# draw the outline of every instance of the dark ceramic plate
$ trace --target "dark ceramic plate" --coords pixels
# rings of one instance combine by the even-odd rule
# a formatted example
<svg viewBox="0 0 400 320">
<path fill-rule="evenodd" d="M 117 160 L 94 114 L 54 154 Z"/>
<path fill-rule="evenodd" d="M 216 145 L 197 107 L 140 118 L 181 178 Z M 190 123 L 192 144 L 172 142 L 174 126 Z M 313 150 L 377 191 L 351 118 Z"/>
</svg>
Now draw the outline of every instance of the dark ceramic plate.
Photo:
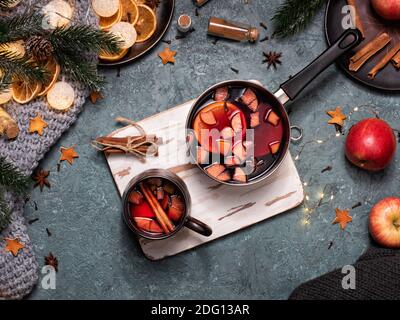
<svg viewBox="0 0 400 320">
<path fill-rule="evenodd" d="M 135 60 L 146 53 L 150 50 L 161 40 L 168 28 L 170 24 L 173 15 L 175 4 L 175 0 L 161 0 L 159 6 L 156 11 L 157 21 L 157 27 L 155 33 L 149 39 L 142 43 L 138 43 L 131 47 L 128 52 L 121 60 L 117 61 L 109 62 L 100 60 L 98 65 L 107 67 L 110 66 L 119 66 L 131 62 Z"/>
<path fill-rule="evenodd" d="M 341 57 L 337 62 L 340 66 L 351 78 L 371 87 L 382 90 L 395 91 L 400 91 L 400 72 L 391 64 L 386 66 L 373 80 L 368 77 L 368 73 L 389 50 L 393 44 L 400 41 L 400 24 L 391 23 L 377 16 L 369 1 L 363 0 L 359 2 L 359 12 L 365 31 L 365 40 L 356 48 Z M 357 73 L 349 72 L 348 67 L 350 58 L 356 51 L 382 32 L 387 32 L 392 38 L 392 42 L 378 54 L 371 58 Z M 342 14 L 342 7 L 348 4 L 346 0 L 329 0 L 326 11 L 325 20 L 325 30 L 328 43 L 330 45 L 343 33 L 342 20 L 346 14 Z"/>
</svg>

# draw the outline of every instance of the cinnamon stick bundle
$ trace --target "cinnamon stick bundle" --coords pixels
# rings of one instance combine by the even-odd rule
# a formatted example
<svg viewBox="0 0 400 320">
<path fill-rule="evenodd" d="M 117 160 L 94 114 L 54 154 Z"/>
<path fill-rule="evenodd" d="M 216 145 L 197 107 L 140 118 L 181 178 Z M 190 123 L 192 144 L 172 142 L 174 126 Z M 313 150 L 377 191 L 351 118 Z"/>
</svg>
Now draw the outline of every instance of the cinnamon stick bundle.
<svg viewBox="0 0 400 320">
<path fill-rule="evenodd" d="M 352 15 L 353 23 L 357 29 L 361 32 L 363 38 L 365 38 L 365 33 L 363 24 L 359 13 L 356 0 L 347 0 L 348 5 L 352 6 L 354 9 L 355 16 L 353 17 Z M 366 0 L 361 0 L 364 1 Z"/>
<path fill-rule="evenodd" d="M 400 43 L 397 43 L 378 63 L 368 74 L 368 77 L 372 79 L 374 79 L 378 72 L 382 70 L 393 58 L 400 50 Z"/>
<path fill-rule="evenodd" d="M 391 40 L 390 36 L 386 33 L 383 33 L 378 36 L 368 43 L 353 56 L 350 60 L 349 70 L 355 72 L 356 72 L 372 57 L 381 50 L 388 45 Z"/>
<path fill-rule="evenodd" d="M 400 52 L 399 52 L 392 58 L 392 62 L 397 69 L 400 69 Z"/>
</svg>

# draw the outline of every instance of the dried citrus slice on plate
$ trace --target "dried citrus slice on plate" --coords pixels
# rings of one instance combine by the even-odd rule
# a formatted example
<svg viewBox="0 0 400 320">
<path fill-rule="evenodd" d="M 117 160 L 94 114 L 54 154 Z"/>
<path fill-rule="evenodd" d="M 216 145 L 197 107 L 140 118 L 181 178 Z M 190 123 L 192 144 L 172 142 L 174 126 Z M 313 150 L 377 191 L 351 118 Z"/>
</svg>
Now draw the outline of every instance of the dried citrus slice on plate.
<svg viewBox="0 0 400 320">
<path fill-rule="evenodd" d="M 101 17 L 110 17 L 117 13 L 119 9 L 120 5 L 120 1 L 118 0 L 92 0 L 92 6 L 95 13 Z"/>
<path fill-rule="evenodd" d="M 109 17 L 100 17 L 99 21 L 99 25 L 101 29 L 106 30 L 104 29 L 108 29 L 111 27 L 115 24 L 121 21 L 121 19 L 123 15 L 123 10 L 122 3 L 121 1 L 119 8 L 119 10 L 113 16 Z"/>
<path fill-rule="evenodd" d="M 139 16 L 139 18 L 135 25 L 135 26 L 137 33 L 137 38 L 136 42 L 141 43 L 139 42 L 143 42 L 147 40 L 155 33 L 157 25 L 157 21 L 156 16 L 154 12 L 151 8 L 146 5 L 142 4 L 138 4 Z"/>
<path fill-rule="evenodd" d="M 56 62 L 54 58 L 53 58 L 51 59 L 50 59 L 44 64 L 43 69 L 47 71 L 50 75 L 48 81 L 44 84 L 42 86 L 41 90 L 38 95 L 38 96 L 42 96 L 46 94 L 52 87 L 56 82 L 60 73 L 60 67 L 58 63 Z"/>
<path fill-rule="evenodd" d="M 121 40 L 120 47 L 122 49 L 127 49 L 131 47 L 135 44 L 137 37 L 137 33 L 133 25 L 127 22 L 119 22 L 111 27 L 109 31 Z"/>
<path fill-rule="evenodd" d="M 122 49 L 118 54 L 100 53 L 99 58 L 102 60 L 111 62 L 120 60 L 121 59 L 127 54 L 128 50 L 129 49 Z"/>
<path fill-rule="evenodd" d="M 58 111 L 65 111 L 69 109 L 73 104 L 75 100 L 75 94 L 74 90 L 72 86 L 66 82 L 61 81 L 54 84 L 52 88 L 48 91 L 47 96 L 47 100 L 51 108 L 52 108 Z"/>
<path fill-rule="evenodd" d="M 138 20 L 139 16 L 139 12 L 138 7 L 135 1 L 136 0 L 120 0 L 122 5 L 122 10 L 123 12 L 121 20 L 124 21 L 131 23 L 133 25 L 135 25 Z"/>
<path fill-rule="evenodd" d="M 40 82 L 29 82 L 18 80 L 17 80 L 13 82 L 12 87 L 13 98 L 17 103 L 21 104 L 25 104 L 31 101 L 35 98 L 36 98 L 39 93 L 41 89 L 42 85 Z"/>
</svg>

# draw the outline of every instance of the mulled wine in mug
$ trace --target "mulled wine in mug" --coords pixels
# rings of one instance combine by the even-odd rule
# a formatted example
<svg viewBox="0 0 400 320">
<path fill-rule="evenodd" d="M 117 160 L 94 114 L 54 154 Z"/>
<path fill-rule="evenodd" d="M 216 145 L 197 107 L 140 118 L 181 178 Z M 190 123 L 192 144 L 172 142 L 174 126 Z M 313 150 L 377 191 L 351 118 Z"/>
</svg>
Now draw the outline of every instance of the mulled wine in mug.
<svg viewBox="0 0 400 320">
<path fill-rule="evenodd" d="M 131 180 L 123 195 L 123 218 L 130 229 L 137 235 L 150 240 L 160 240 L 168 238 L 174 235 L 184 227 L 186 227 L 204 236 L 210 236 L 212 232 L 211 228 L 204 223 L 190 216 L 191 204 L 191 199 L 186 185 L 180 177 L 170 171 L 161 169 L 152 169 L 146 171 L 135 177 Z"/>
</svg>

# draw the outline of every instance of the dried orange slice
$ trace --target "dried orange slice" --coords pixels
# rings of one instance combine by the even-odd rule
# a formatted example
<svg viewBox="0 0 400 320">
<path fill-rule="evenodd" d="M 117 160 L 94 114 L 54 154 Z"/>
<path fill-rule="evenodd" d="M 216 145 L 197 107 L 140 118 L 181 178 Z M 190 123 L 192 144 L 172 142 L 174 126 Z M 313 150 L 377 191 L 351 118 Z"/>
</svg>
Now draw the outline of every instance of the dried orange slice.
<svg viewBox="0 0 400 320">
<path fill-rule="evenodd" d="M 123 15 L 123 8 L 122 3 L 121 1 L 119 9 L 117 12 L 117 13 L 110 17 L 100 17 L 99 21 L 99 25 L 101 29 L 105 30 L 108 29 L 117 23 L 120 22 Z"/>
<path fill-rule="evenodd" d="M 120 4 L 119 0 L 92 0 L 92 6 L 95 13 L 101 17 L 110 17 L 117 13 L 119 9 Z"/>
<path fill-rule="evenodd" d="M 58 111 L 66 111 L 74 104 L 75 98 L 75 94 L 74 90 L 72 86 L 66 82 L 61 81 L 54 84 L 52 88 L 48 91 L 47 96 L 47 100 L 51 108 L 52 108 Z"/>
<path fill-rule="evenodd" d="M 137 33 L 133 25 L 127 22 L 119 22 L 111 27 L 109 31 L 111 33 L 121 40 L 120 47 L 122 49 L 127 49 L 131 47 L 135 44 L 137 37 Z"/>
<path fill-rule="evenodd" d="M 120 60 L 121 59 L 127 54 L 128 50 L 129 49 L 122 49 L 118 54 L 100 53 L 99 58 L 102 60 L 111 62 Z"/>
<path fill-rule="evenodd" d="M 7 103 L 12 99 L 12 88 L 11 88 L 4 90 L 1 92 L 0 93 L 0 105 Z"/>
<path fill-rule="evenodd" d="M 140 43 L 145 41 L 149 39 L 155 32 L 157 25 L 157 21 L 156 16 L 154 12 L 151 8 L 146 5 L 142 4 L 138 4 L 139 16 L 139 18 L 135 25 L 135 28 L 138 34 L 136 42 Z"/>
<path fill-rule="evenodd" d="M 120 0 L 122 5 L 122 8 L 123 12 L 121 20 L 124 21 L 131 23 L 133 25 L 135 25 L 138 20 L 139 16 L 139 12 L 138 7 L 135 1 L 136 0 Z"/>
<path fill-rule="evenodd" d="M 35 98 L 36 98 L 39 93 L 41 89 L 42 85 L 40 82 L 29 82 L 17 80 L 13 82 L 12 87 L 13 97 L 14 101 L 15 101 L 20 104 L 25 104 L 31 101 Z"/>
<path fill-rule="evenodd" d="M 44 22 L 46 22 L 48 27 L 52 29 L 54 28 L 61 27 L 69 25 L 73 16 L 73 9 L 67 1 L 61 0 L 53 0 L 47 4 L 42 10 L 45 16 Z"/>
<path fill-rule="evenodd" d="M 53 57 L 52 59 L 50 59 L 44 64 L 43 69 L 45 70 L 51 75 L 46 83 L 42 85 L 42 88 L 38 95 L 38 96 L 42 96 L 46 94 L 53 86 L 56 82 L 60 73 L 60 69 L 61 69 L 59 65 L 55 60 Z"/>
<path fill-rule="evenodd" d="M 23 57 L 25 54 L 25 47 L 24 42 L 23 40 L 19 40 L 17 41 L 11 42 L 3 44 L 0 49 L 1 52 L 8 52 L 14 55 L 19 58 Z"/>
</svg>

